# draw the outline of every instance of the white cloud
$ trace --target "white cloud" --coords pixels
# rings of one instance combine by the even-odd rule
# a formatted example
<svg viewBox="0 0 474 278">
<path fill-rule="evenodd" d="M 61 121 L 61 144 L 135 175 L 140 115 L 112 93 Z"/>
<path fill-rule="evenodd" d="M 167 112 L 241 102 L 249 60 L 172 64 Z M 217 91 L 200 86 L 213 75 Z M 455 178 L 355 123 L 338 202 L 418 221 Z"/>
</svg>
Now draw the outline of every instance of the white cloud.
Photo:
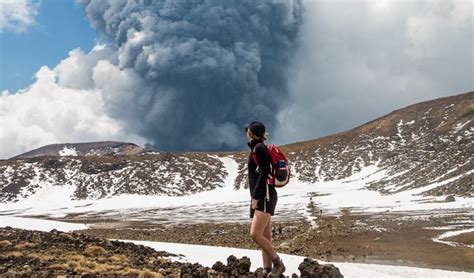
<svg viewBox="0 0 474 278">
<path fill-rule="evenodd" d="M 0 33 L 4 31 L 9 31 L 19 33 L 24 32 L 31 26 L 35 24 L 35 18 L 38 13 L 40 2 L 33 0 L 0 0 Z"/>
<path fill-rule="evenodd" d="M 14 94 L 4 91 L 0 96 L 0 158 L 7 158 L 44 145 L 55 143 L 96 141 L 103 140 L 115 140 L 131 142 L 143 145 L 148 141 L 134 133 L 119 119 L 109 116 L 101 89 L 91 80 L 95 66 L 103 62 L 109 63 L 115 59 L 112 50 L 105 48 L 95 48 L 90 54 L 85 54 L 79 49 L 71 51 L 69 57 L 62 61 L 52 70 L 45 66 L 36 73 L 36 82 L 29 87 Z M 118 80 L 108 80 L 112 84 Z"/>
<path fill-rule="evenodd" d="M 54 69 L 54 70 L 58 77 L 58 85 L 65 88 L 86 89 L 92 89 L 94 86 L 92 71 L 99 61 L 105 60 L 113 63 L 117 63 L 118 59 L 116 50 L 113 47 L 104 45 L 97 45 L 91 52 L 86 54 L 79 48 L 74 49 L 69 52 L 69 57 L 61 61 Z"/>
<path fill-rule="evenodd" d="M 473 1 L 388 1 L 350 2 L 308 1 L 300 37 L 300 48 L 297 53 L 289 82 L 291 101 L 278 115 L 279 122 L 275 137 L 281 143 L 285 143 L 316 138 L 352 128 L 397 109 L 413 103 L 473 90 L 473 28 Z"/>
</svg>

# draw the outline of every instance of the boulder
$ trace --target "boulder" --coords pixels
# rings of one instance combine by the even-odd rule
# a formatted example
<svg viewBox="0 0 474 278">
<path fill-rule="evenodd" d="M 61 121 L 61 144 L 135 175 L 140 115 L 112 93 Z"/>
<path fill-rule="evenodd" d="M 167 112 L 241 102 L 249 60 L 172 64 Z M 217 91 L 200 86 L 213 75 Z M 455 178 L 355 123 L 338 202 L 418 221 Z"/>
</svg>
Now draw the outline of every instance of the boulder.
<svg viewBox="0 0 474 278">
<path fill-rule="evenodd" d="M 303 262 L 299 265 L 298 269 L 300 272 L 300 277 L 305 278 L 343 278 L 343 276 L 340 272 L 338 268 L 331 264 L 327 264 L 323 265 L 319 264 L 317 261 L 310 258 L 305 258 Z"/>
<path fill-rule="evenodd" d="M 445 202 L 454 202 L 455 201 L 455 197 L 452 195 L 450 195 L 445 198 Z"/>
</svg>

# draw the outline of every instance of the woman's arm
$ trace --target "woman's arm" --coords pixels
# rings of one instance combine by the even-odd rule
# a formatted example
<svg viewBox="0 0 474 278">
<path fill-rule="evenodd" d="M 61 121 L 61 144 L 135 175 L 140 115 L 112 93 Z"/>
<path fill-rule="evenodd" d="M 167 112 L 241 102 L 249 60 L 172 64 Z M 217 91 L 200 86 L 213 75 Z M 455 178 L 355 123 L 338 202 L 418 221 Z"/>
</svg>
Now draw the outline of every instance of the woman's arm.
<svg viewBox="0 0 474 278">
<path fill-rule="evenodd" d="M 260 143 L 255 146 L 256 157 L 259 163 L 258 165 L 259 169 L 259 173 L 256 184 L 252 193 L 252 198 L 257 200 L 264 199 L 266 191 L 265 187 L 270 170 L 270 159 L 267 148 L 263 143 Z"/>
</svg>

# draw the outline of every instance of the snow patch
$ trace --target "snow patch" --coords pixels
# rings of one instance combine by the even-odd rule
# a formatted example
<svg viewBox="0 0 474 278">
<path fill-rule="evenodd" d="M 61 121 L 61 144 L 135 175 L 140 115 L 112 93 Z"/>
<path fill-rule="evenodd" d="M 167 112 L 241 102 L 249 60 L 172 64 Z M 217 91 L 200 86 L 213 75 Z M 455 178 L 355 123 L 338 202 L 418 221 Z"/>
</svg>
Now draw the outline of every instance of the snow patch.
<svg viewBox="0 0 474 278">
<path fill-rule="evenodd" d="M 9 226 L 13 228 L 32 230 L 45 231 L 47 232 L 55 229 L 59 231 L 67 232 L 75 230 L 81 230 L 89 228 L 84 224 L 70 223 L 58 221 L 47 220 L 31 218 L 16 217 L 10 216 L 0 216 L 0 227 L 5 227 Z"/>
<path fill-rule="evenodd" d="M 223 187 L 228 190 L 233 190 L 235 181 L 236 177 L 237 179 L 238 171 L 238 164 L 233 158 L 233 156 L 230 156 L 226 157 L 218 157 L 218 158 L 223 164 L 227 173 L 227 175 L 224 181 L 224 185 Z"/>
<path fill-rule="evenodd" d="M 461 130 L 462 130 L 465 125 L 471 122 L 471 119 L 467 120 L 467 121 L 463 123 L 459 123 L 454 126 L 454 132 L 457 133 Z"/>
<path fill-rule="evenodd" d="M 453 237 L 461 234 L 474 232 L 474 228 L 468 228 L 470 229 L 465 229 L 461 230 L 446 232 L 432 239 L 435 242 L 444 244 L 455 247 L 460 245 L 465 246 L 470 248 L 474 248 L 474 245 L 471 245 L 459 243 L 451 241 L 444 240 L 442 239 Z"/>
<path fill-rule="evenodd" d="M 234 185 L 239 169 L 239 165 L 231 155 L 226 157 L 217 157 L 223 164 L 227 174 L 222 184 L 213 190 L 183 196 L 125 194 L 103 199 L 91 200 L 72 200 L 71 197 L 76 187 L 73 179 L 68 185 L 47 184 L 42 183 L 39 190 L 33 195 L 16 203 L 0 203 L 0 211 L 7 211 L 11 214 L 26 216 L 31 215 L 48 215 L 52 217 L 62 217 L 67 214 L 74 213 L 84 213 L 85 218 L 89 215 L 95 216 L 107 213 L 107 217 L 115 217 L 133 219 L 144 219 L 166 224 L 172 222 L 200 223 L 217 221 L 222 222 L 246 222 L 249 218 L 249 190 L 244 188 L 234 191 Z M 373 165 L 363 167 L 360 171 L 345 179 L 329 181 L 320 181 L 313 183 L 304 182 L 293 178 L 288 185 L 278 191 L 279 198 L 274 221 L 289 221 L 297 219 L 308 219 L 311 223 L 315 220 L 308 210 L 311 196 L 317 210 L 323 210 L 324 214 L 330 213 L 339 214 L 341 210 L 347 208 L 355 212 L 361 211 L 365 212 L 398 211 L 453 209 L 472 209 L 474 205 L 474 198 L 464 197 L 456 197 L 455 202 L 436 202 L 419 194 L 430 189 L 438 187 L 462 177 L 462 175 L 440 182 L 435 182 L 425 187 L 412 189 L 394 194 L 386 195 L 366 188 L 373 181 L 397 175 L 387 175 L 387 170 L 379 167 L 380 160 Z M 73 177 L 75 172 L 71 171 L 68 175 Z M 473 171 L 464 174 L 470 175 Z"/>
<path fill-rule="evenodd" d="M 77 156 L 78 154 L 75 148 L 76 147 L 72 147 L 64 146 L 65 147 L 61 150 L 59 150 L 59 155 L 62 156 Z"/>
</svg>

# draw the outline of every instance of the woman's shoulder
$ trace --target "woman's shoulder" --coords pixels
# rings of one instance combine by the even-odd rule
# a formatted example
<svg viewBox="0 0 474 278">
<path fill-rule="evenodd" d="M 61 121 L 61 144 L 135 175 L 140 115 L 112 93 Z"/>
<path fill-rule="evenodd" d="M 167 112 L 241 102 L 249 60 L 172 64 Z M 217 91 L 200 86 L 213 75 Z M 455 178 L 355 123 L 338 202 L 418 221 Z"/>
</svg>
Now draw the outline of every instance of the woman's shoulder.
<svg viewBox="0 0 474 278">
<path fill-rule="evenodd" d="M 267 146 L 263 143 L 259 143 L 255 146 L 254 151 L 257 153 L 266 153 L 267 151 Z"/>
</svg>

